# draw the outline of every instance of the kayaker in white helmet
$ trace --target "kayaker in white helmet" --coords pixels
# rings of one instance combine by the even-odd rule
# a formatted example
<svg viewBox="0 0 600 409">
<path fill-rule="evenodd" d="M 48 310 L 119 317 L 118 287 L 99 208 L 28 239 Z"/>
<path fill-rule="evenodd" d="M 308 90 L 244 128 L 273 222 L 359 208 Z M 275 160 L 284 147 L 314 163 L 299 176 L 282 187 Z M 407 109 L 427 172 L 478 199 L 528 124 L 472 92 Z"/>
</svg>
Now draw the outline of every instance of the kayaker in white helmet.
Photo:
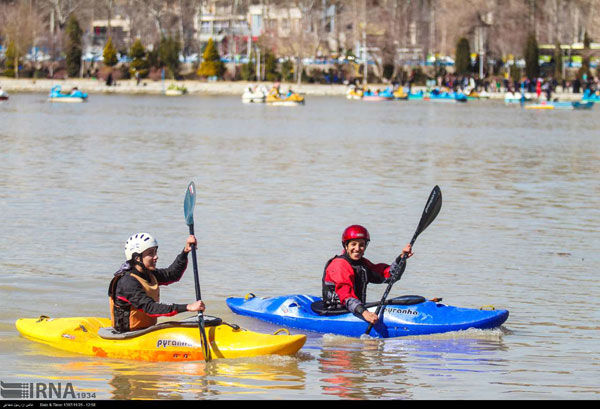
<svg viewBox="0 0 600 409">
<path fill-rule="evenodd" d="M 378 320 L 378 316 L 365 308 L 367 288 L 367 283 L 381 283 L 398 280 L 402 272 L 395 268 L 393 264 L 398 263 L 403 253 L 409 258 L 413 255 L 410 243 L 403 249 L 401 254 L 391 266 L 384 263 L 374 264 L 363 256 L 370 240 L 370 235 L 366 228 L 360 225 L 353 225 L 346 228 L 342 234 L 343 253 L 332 258 L 326 264 L 322 280 L 323 302 L 326 309 L 337 309 L 344 308 L 374 325 Z M 390 271 L 396 272 L 396 275 L 390 275 Z"/>
<path fill-rule="evenodd" d="M 180 280 L 187 266 L 187 257 L 192 248 L 196 243 L 196 238 L 192 235 L 188 236 L 184 248 L 168 268 L 157 268 L 158 253 L 158 243 L 154 237 L 147 233 L 138 233 L 133 235 L 126 241 L 125 248 L 126 261 L 116 273 L 111 281 L 108 291 L 111 317 L 113 328 L 119 332 L 124 332 L 146 328 L 155 325 L 159 316 L 171 316 L 181 312 L 190 311 L 205 311 L 205 304 L 200 300 L 187 304 L 166 304 L 160 302 L 160 291 L 159 286 L 171 284 Z"/>
</svg>

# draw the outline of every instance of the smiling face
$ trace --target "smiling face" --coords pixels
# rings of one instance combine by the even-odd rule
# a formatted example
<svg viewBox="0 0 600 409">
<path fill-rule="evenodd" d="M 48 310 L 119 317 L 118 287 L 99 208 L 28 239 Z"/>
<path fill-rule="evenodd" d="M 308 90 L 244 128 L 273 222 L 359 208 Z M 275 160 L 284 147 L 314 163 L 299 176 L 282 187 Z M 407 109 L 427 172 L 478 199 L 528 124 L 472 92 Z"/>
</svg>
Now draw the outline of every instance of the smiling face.
<svg viewBox="0 0 600 409">
<path fill-rule="evenodd" d="M 141 255 L 141 261 L 147 270 L 153 271 L 156 270 L 156 264 L 158 259 L 157 250 L 158 252 L 158 247 L 151 247 L 144 251 Z"/>
<path fill-rule="evenodd" d="M 360 260 L 363 256 L 366 249 L 366 241 L 363 239 L 354 239 L 348 241 L 345 246 L 345 250 L 348 255 L 352 260 L 356 261 Z"/>
</svg>

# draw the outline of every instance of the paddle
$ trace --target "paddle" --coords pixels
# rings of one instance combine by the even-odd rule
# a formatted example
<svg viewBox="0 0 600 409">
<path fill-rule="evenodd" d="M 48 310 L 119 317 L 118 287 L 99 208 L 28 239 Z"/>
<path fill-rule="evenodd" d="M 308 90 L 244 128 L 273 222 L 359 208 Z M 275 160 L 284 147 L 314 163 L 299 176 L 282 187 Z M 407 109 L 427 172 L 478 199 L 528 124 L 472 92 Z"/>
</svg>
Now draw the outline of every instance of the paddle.
<svg viewBox="0 0 600 409">
<path fill-rule="evenodd" d="M 440 188 L 436 185 L 431 192 L 425 207 L 418 226 L 410 243 L 411 248 L 419 235 L 431 224 L 438 214 L 441 208 L 442 202 L 442 194 Z M 375 314 L 378 316 L 385 306 L 385 301 L 395 281 L 390 281 L 376 310 Z M 396 270 L 400 270 L 400 276 L 397 281 L 401 278 L 406 260 L 406 255 L 402 255 L 400 262 L 396 264 Z M 369 325 L 365 333 L 369 334 L 374 324 L 369 324 Z M 393 275 L 391 271 L 389 275 Z"/>
<path fill-rule="evenodd" d="M 194 224 L 193 215 L 196 197 L 196 191 L 194 183 L 192 181 L 188 186 L 184 202 L 184 214 L 186 222 L 189 228 L 190 235 L 194 235 Z M 198 311 L 197 316 L 201 339 L 201 343 L 206 361 L 210 361 L 211 357 L 209 344 L 207 340 L 205 329 L 204 318 L 202 311 Z M 196 297 L 197 300 L 201 300 L 201 295 L 196 255 L 196 246 L 192 245 L 192 256 L 194 276 Z"/>
</svg>

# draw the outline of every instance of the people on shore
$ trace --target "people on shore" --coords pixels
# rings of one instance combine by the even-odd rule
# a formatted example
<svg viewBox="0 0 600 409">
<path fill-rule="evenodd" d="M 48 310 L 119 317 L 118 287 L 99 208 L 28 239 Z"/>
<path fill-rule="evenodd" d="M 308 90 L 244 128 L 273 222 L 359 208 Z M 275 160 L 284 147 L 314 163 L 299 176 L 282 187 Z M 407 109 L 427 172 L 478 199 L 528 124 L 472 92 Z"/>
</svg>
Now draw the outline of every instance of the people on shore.
<svg viewBox="0 0 600 409">
<path fill-rule="evenodd" d="M 125 255 L 126 261 L 114 275 L 110 283 L 108 291 L 111 318 L 113 327 L 117 332 L 124 332 L 143 329 L 156 324 L 159 316 L 170 316 L 187 311 L 204 311 L 205 305 L 201 300 L 186 304 L 166 304 L 160 302 L 160 286 L 171 284 L 180 280 L 188 264 L 188 254 L 196 244 L 196 238 L 192 234 L 188 237 L 181 253 L 177 255 L 172 264 L 166 268 L 157 268 L 158 253 L 158 243 L 154 237 L 147 233 L 139 233 L 130 237 L 125 243 Z"/>
<path fill-rule="evenodd" d="M 525 76 L 515 79 L 507 75 L 503 77 L 490 77 L 482 80 L 475 76 L 459 76 L 452 74 L 446 74 L 442 76 L 438 76 L 436 80 L 429 83 L 427 91 L 434 95 L 444 93 L 453 93 L 457 95 L 463 94 L 467 96 L 480 97 L 489 97 L 493 94 L 503 93 L 504 97 L 511 96 L 510 99 L 519 98 L 526 100 L 535 99 L 552 101 L 560 98 L 562 93 L 585 93 L 585 95 L 595 95 L 600 96 L 600 80 L 596 77 L 588 77 L 584 84 L 577 78 L 570 81 L 563 80 L 559 81 L 552 76 L 538 77 L 531 79 Z M 405 94 L 411 94 L 411 81 L 398 82 L 394 81 L 391 87 L 393 93 L 402 88 Z M 349 82 L 346 95 L 349 99 L 354 96 L 359 97 L 358 92 L 364 90 L 355 82 Z M 380 95 L 379 89 L 372 91 L 368 86 L 364 91 L 364 95 Z"/>
<path fill-rule="evenodd" d="M 403 272 L 399 265 L 401 256 L 411 257 L 413 255 L 410 243 L 402 250 L 402 254 L 390 265 L 384 263 L 374 264 L 363 256 L 370 241 L 369 231 L 361 225 L 351 225 L 342 232 L 342 243 L 343 251 L 341 255 L 336 255 L 327 262 L 325 266 L 322 281 L 323 303 L 325 308 L 331 310 L 344 308 L 368 322 L 374 324 L 378 322 L 378 316 L 365 308 L 367 293 L 367 286 L 370 282 L 379 284 L 391 281 L 397 281 Z"/>
</svg>

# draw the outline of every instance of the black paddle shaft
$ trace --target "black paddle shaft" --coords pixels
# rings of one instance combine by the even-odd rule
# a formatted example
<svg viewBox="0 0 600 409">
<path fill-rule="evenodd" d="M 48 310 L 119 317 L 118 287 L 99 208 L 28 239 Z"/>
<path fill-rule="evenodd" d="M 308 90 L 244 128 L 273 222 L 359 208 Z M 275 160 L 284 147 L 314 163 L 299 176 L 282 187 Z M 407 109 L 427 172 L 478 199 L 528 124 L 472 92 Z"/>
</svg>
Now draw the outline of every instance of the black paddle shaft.
<svg viewBox="0 0 600 409">
<path fill-rule="evenodd" d="M 184 214 L 189 230 L 190 235 L 194 236 L 194 229 L 193 212 L 195 205 L 195 200 L 196 192 L 194 183 L 192 181 L 188 186 L 188 187 L 184 201 Z M 204 319 L 202 311 L 197 312 L 198 325 L 200 333 L 202 346 L 205 358 L 206 361 L 210 361 L 211 357 L 210 346 L 206 335 Z M 193 264 L 196 299 L 197 301 L 201 300 L 201 295 L 198 270 L 196 252 L 196 245 L 191 246 Z"/>
<path fill-rule="evenodd" d="M 198 270 L 196 254 L 196 245 L 192 245 L 192 259 L 193 265 L 195 286 L 196 298 L 197 300 L 201 300 L 201 292 L 198 274 L 197 272 Z M 194 225 L 192 224 L 190 225 L 189 226 L 189 231 L 190 235 L 194 235 Z"/>
<path fill-rule="evenodd" d="M 438 214 L 441 208 L 442 202 L 442 196 L 440 188 L 436 185 L 433 189 L 426 204 L 418 226 L 410 243 L 411 248 L 419 235 L 431 224 Z M 396 282 L 390 280 L 375 313 L 378 317 L 383 308 L 385 307 L 385 302 L 393 285 Z M 400 272 L 400 276 L 397 281 L 402 277 L 407 255 L 403 254 L 399 263 L 397 263 L 396 267 Z M 369 334 L 374 324 L 370 323 L 365 334 Z M 390 272 L 390 276 L 392 276 L 392 272 Z"/>
<path fill-rule="evenodd" d="M 211 356 L 210 349 L 206 335 L 203 315 L 202 311 L 197 311 L 198 323 L 202 340 L 202 344 L 204 351 L 206 361 L 211 361 Z M 198 273 L 197 261 L 196 254 L 196 245 L 192 245 L 192 256 L 194 275 L 196 298 L 197 300 L 201 300 L 201 294 Z M 193 224 L 189 224 L 189 231 L 190 235 L 194 235 L 194 228 Z"/>
</svg>

